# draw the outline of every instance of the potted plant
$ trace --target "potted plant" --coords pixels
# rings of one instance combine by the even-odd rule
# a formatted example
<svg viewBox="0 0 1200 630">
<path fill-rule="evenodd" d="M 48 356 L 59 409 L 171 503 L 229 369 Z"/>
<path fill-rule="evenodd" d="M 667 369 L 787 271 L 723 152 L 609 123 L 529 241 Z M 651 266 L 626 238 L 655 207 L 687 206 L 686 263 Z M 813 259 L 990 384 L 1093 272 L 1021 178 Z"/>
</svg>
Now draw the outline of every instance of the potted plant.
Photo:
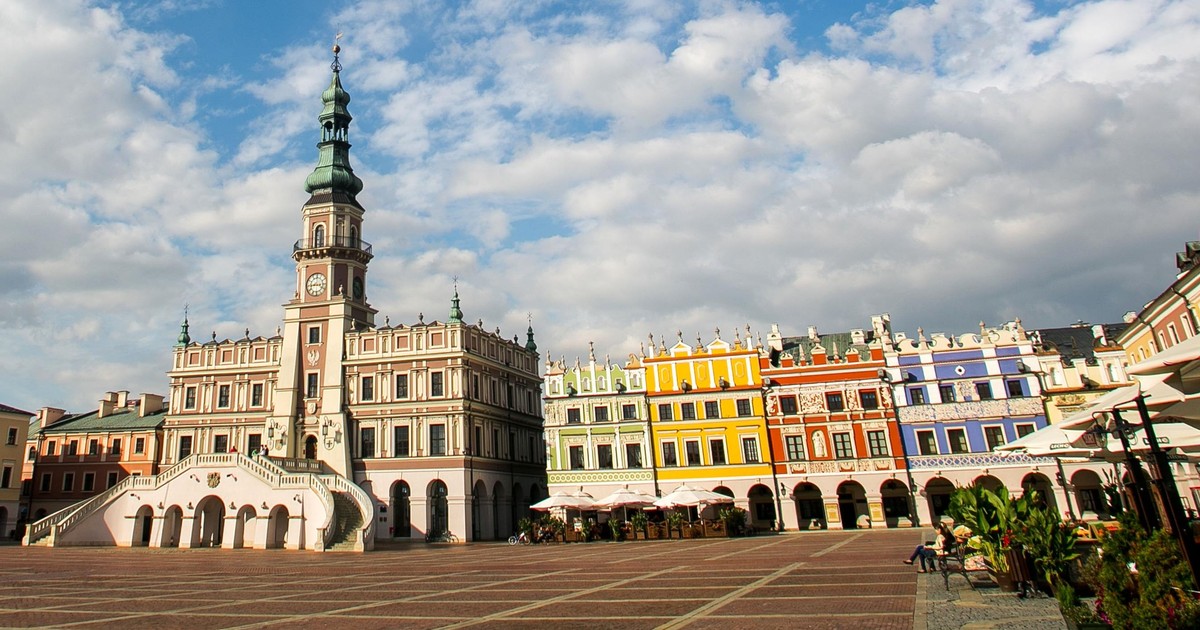
<svg viewBox="0 0 1200 630">
<path fill-rule="evenodd" d="M 607 523 L 611 536 L 611 541 L 616 542 L 622 539 L 621 524 L 616 518 L 610 518 Z"/>
<path fill-rule="evenodd" d="M 534 540 L 534 522 L 529 518 L 525 517 L 518 520 L 517 527 L 518 532 L 524 532 L 529 538 L 529 540 Z"/>
<path fill-rule="evenodd" d="M 728 507 L 723 509 L 719 513 L 719 518 L 725 530 L 725 535 L 731 537 L 739 534 L 744 526 L 746 513 L 744 509 L 737 507 Z"/>
<path fill-rule="evenodd" d="M 1094 607 L 1081 601 L 1073 587 L 1065 583 L 1059 583 L 1056 594 L 1061 613 L 1068 630 L 1106 630 L 1113 627 L 1102 619 Z"/>
<path fill-rule="evenodd" d="M 672 530 L 680 531 L 680 536 L 682 539 L 682 527 L 684 520 L 683 515 L 677 511 L 671 511 L 667 516 L 667 533 L 666 537 L 670 539 Z"/>
<path fill-rule="evenodd" d="M 1131 511 L 1120 516 L 1120 527 L 1108 533 L 1102 540 L 1102 553 L 1094 563 L 1094 587 L 1098 595 L 1097 613 L 1115 628 L 1160 629 L 1200 628 L 1200 602 L 1188 594 L 1196 589 L 1189 568 L 1176 541 L 1169 532 L 1160 530 L 1147 534 Z"/>
<path fill-rule="evenodd" d="M 633 514 L 630 518 L 634 533 L 635 541 L 640 534 L 641 539 L 646 539 L 648 536 L 646 525 L 648 520 L 644 512 L 639 510 Z"/>
</svg>

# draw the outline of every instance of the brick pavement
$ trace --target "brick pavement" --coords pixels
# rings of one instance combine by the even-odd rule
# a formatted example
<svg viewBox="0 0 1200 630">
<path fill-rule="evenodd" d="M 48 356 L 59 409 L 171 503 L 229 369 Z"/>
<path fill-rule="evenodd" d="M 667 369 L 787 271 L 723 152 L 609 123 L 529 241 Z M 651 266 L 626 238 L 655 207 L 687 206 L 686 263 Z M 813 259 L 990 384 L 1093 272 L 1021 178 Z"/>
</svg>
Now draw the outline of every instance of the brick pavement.
<svg viewBox="0 0 1200 630">
<path fill-rule="evenodd" d="M 0 547 L 0 627 L 238 628 L 290 626 L 333 628 L 629 628 L 799 628 L 912 629 L 918 604 L 917 575 L 898 560 L 908 556 L 919 534 L 911 530 L 854 532 L 812 532 L 748 538 L 520 546 L 490 543 L 459 545 L 399 544 L 366 554 L 241 550 Z"/>
</svg>

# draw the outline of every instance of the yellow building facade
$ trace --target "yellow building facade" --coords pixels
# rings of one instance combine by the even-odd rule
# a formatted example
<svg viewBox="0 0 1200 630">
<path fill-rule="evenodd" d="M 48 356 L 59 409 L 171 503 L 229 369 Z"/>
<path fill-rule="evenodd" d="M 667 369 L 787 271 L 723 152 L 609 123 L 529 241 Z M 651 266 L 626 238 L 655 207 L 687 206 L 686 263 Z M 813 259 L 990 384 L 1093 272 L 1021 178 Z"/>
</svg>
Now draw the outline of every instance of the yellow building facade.
<svg viewBox="0 0 1200 630">
<path fill-rule="evenodd" d="M 770 462 L 774 459 L 766 431 L 763 401 L 763 381 L 760 370 L 760 350 L 737 338 L 733 343 L 721 340 L 719 332 L 711 342 L 703 344 L 698 337 L 694 346 L 683 342 L 681 333 L 678 342 L 669 348 L 662 343 L 655 349 L 652 339 L 650 355 L 644 357 L 647 399 L 655 461 L 660 486 L 665 494 L 682 483 L 732 496 L 736 505 L 747 509 L 754 525 L 761 528 L 771 527 L 776 517 L 776 487 Z"/>
</svg>

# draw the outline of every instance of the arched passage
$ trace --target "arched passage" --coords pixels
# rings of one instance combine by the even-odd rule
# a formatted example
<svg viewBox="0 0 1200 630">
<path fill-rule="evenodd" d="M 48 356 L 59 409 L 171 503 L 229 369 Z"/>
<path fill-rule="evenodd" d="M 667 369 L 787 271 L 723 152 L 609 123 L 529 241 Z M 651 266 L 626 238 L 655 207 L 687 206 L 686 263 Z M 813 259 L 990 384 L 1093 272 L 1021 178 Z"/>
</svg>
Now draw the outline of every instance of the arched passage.
<svg viewBox="0 0 1200 630">
<path fill-rule="evenodd" d="M 800 483 L 792 489 L 792 498 L 796 509 L 798 528 L 802 530 L 807 529 L 826 529 L 824 509 L 821 490 L 813 483 Z"/>
<path fill-rule="evenodd" d="M 136 512 L 134 518 L 134 525 L 131 542 L 131 546 L 149 546 L 151 539 L 153 520 L 153 510 L 151 506 L 147 505 L 142 505 Z"/>
<path fill-rule="evenodd" d="M 318 441 L 316 435 L 309 435 L 305 441 L 304 453 L 306 459 L 317 459 L 317 445 Z"/>
<path fill-rule="evenodd" d="M 220 547 L 222 540 L 222 533 L 224 521 L 225 509 L 220 497 L 210 495 L 201 500 L 196 506 L 193 516 L 193 524 L 191 538 L 191 547 Z"/>
<path fill-rule="evenodd" d="M 1027 497 L 1032 492 L 1036 493 L 1037 506 L 1048 508 L 1055 513 L 1060 513 L 1058 509 L 1056 499 L 1050 479 L 1041 473 L 1035 472 L 1031 472 L 1023 478 L 1021 484 L 1024 493 Z"/>
<path fill-rule="evenodd" d="M 862 485 L 855 481 L 844 481 L 837 488 L 839 511 L 843 529 L 857 529 L 859 516 L 865 515 L 869 517 L 869 513 L 865 490 Z"/>
<path fill-rule="evenodd" d="M 427 534 L 439 535 L 448 531 L 448 488 L 443 481 L 434 479 L 427 488 L 428 514 L 428 524 Z"/>
<path fill-rule="evenodd" d="M 515 483 L 512 488 L 511 513 L 511 519 L 512 529 L 515 529 L 515 525 L 523 518 L 527 515 L 528 511 L 527 505 L 523 509 L 521 504 L 526 500 L 521 484 Z"/>
<path fill-rule="evenodd" d="M 1083 469 L 1075 472 L 1071 478 L 1071 483 L 1075 488 L 1076 500 L 1081 512 L 1081 518 L 1088 519 L 1095 519 L 1103 515 L 1109 515 L 1111 508 L 1103 491 L 1103 485 L 1098 474 L 1090 469 Z"/>
<path fill-rule="evenodd" d="M 976 477 L 973 484 L 993 492 L 1005 487 L 1003 483 L 997 478 L 991 475 L 981 475 Z"/>
<path fill-rule="evenodd" d="M 257 512 L 254 507 L 250 505 L 246 505 L 241 508 L 237 514 L 236 518 L 233 542 L 232 547 L 236 549 L 252 547 L 255 539 L 257 520 Z M 250 541 L 248 545 L 246 541 Z"/>
<path fill-rule="evenodd" d="M 480 540 L 483 536 L 483 521 L 482 503 L 486 498 L 486 485 L 482 480 L 478 480 L 475 484 L 472 493 L 471 510 L 472 508 L 472 540 Z"/>
<path fill-rule="evenodd" d="M 508 513 L 503 510 L 501 504 L 504 498 L 504 489 L 502 483 L 498 481 L 494 484 L 492 493 L 493 531 L 494 539 L 501 539 L 507 532 L 516 530 L 502 517 Z"/>
<path fill-rule="evenodd" d="M 163 547 L 178 547 L 181 539 L 182 530 L 183 512 L 181 507 L 177 505 L 173 505 L 164 512 L 161 540 L 159 544 Z"/>
<path fill-rule="evenodd" d="M 770 488 L 761 484 L 756 484 L 750 488 L 747 494 L 751 519 L 751 525 L 757 529 L 774 530 L 777 517 L 774 504 L 774 495 Z"/>
<path fill-rule="evenodd" d="M 266 548 L 271 549 L 278 549 L 285 548 L 288 540 L 290 525 L 290 516 L 287 508 L 282 505 L 276 505 L 269 513 L 267 528 Z"/>
<path fill-rule="evenodd" d="M 392 517 L 392 537 L 397 538 L 411 538 L 411 489 L 405 481 L 400 480 L 392 484 L 390 492 L 390 510 Z"/>
<path fill-rule="evenodd" d="M 955 487 L 949 480 L 940 477 L 936 477 L 929 480 L 925 487 L 925 494 L 927 499 L 930 512 L 934 523 L 939 522 L 942 516 L 946 514 L 950 505 L 950 498 L 954 491 Z"/>
<path fill-rule="evenodd" d="M 910 499 L 908 488 L 904 483 L 894 479 L 888 479 L 882 483 L 880 490 L 882 506 L 887 527 L 892 528 L 898 527 L 901 519 L 910 519 Z"/>
<path fill-rule="evenodd" d="M 0 537 L 6 537 L 8 534 L 8 520 L 9 516 L 7 507 L 0 506 Z"/>
</svg>

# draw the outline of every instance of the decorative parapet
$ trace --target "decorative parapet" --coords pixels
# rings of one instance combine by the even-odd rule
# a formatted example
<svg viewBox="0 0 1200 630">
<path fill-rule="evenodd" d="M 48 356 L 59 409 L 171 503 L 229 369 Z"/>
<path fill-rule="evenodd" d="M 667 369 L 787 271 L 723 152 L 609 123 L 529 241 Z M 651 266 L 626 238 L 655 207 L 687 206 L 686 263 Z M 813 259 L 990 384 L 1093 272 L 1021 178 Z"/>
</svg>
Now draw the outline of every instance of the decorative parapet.
<svg viewBox="0 0 1200 630">
<path fill-rule="evenodd" d="M 873 458 L 867 459 L 798 462 L 788 464 L 788 472 L 799 474 L 837 473 L 867 472 L 884 471 L 895 469 L 894 459 L 890 458 Z"/>
<path fill-rule="evenodd" d="M 1055 459 L 1047 457 L 1032 457 L 1022 454 L 971 453 L 967 454 L 923 456 L 909 456 L 909 464 L 912 469 L 926 469 L 973 468 L 978 469 L 986 467 L 1045 465 L 1055 465 Z"/>
<path fill-rule="evenodd" d="M 549 485 L 560 484 L 568 484 L 585 485 L 591 483 L 604 483 L 653 481 L 650 469 L 622 470 L 612 470 L 566 471 L 548 471 L 548 481 Z"/>
<path fill-rule="evenodd" d="M 969 419 L 1043 415 L 1044 411 L 1041 399 L 1033 397 L 982 401 L 975 401 L 904 406 L 898 409 L 899 420 L 905 423 L 947 421 Z"/>
</svg>

